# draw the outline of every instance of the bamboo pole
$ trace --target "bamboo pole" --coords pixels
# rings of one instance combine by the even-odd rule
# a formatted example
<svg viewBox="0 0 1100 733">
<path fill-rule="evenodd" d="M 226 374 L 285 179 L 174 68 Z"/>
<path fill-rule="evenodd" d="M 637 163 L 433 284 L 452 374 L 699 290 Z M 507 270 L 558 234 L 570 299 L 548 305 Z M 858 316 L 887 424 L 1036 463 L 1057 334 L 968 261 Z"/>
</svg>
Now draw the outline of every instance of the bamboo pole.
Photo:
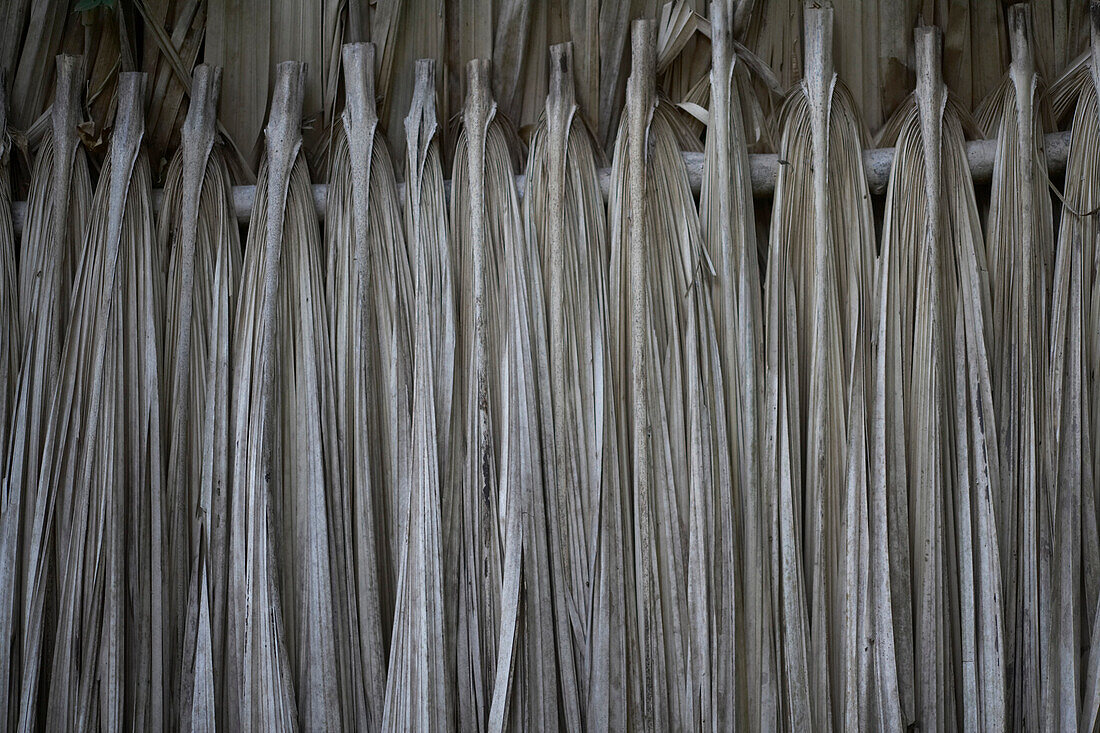
<svg viewBox="0 0 1100 733">
<path fill-rule="evenodd" d="M 869 190 L 873 195 L 881 195 L 885 193 L 895 152 L 894 148 L 867 149 L 863 153 L 863 164 Z M 777 154 L 749 154 L 753 198 L 770 198 L 774 191 L 775 181 L 780 165 Z M 967 157 L 973 180 L 977 185 L 991 182 L 997 140 L 977 140 L 967 142 Z M 1046 134 L 1044 142 L 1049 172 L 1053 175 L 1064 174 L 1071 135 L 1069 131 Z M 255 185 L 233 186 L 233 203 L 238 222 L 247 225 L 255 198 Z M 683 155 L 692 192 L 697 195 L 700 191 L 703 173 L 704 153 L 686 151 Z M 319 217 L 324 220 L 326 214 L 327 184 L 314 184 L 312 188 L 313 201 Z M 12 216 L 16 234 L 21 236 L 26 216 L 26 201 L 12 202 Z M 606 200 L 610 185 L 611 168 L 600 168 L 598 172 L 601 193 Z M 525 177 L 521 174 L 516 176 L 517 191 L 522 199 L 525 189 Z M 157 188 L 154 192 L 154 202 L 158 212 L 163 202 L 163 191 Z M 405 188 L 403 183 L 398 185 L 398 196 L 404 202 Z M 449 195 L 450 181 L 445 181 L 446 189 Z"/>
</svg>

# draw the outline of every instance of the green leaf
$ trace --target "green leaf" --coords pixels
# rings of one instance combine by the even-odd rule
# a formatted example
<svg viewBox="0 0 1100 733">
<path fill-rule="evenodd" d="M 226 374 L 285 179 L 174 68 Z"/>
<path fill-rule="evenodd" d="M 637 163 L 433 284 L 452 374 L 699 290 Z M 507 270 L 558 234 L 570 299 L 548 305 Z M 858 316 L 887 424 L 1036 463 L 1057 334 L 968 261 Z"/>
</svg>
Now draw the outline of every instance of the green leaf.
<svg viewBox="0 0 1100 733">
<path fill-rule="evenodd" d="M 98 7 L 114 8 L 115 0 L 78 0 L 78 2 L 74 5 L 73 10 L 74 13 L 92 10 Z"/>
</svg>

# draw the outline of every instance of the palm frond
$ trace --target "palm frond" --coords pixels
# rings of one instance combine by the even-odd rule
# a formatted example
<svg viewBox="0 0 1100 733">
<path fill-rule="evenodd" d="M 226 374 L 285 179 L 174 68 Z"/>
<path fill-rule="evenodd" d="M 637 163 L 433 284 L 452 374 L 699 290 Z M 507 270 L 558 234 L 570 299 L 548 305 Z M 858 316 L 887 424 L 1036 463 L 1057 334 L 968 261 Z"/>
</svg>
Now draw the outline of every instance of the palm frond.
<svg viewBox="0 0 1100 733">
<path fill-rule="evenodd" d="M 557 654 L 562 649 L 555 644 L 555 627 L 551 553 L 548 525 L 547 487 L 558 487 L 549 445 L 552 426 L 545 305 L 539 252 L 524 235 L 522 216 L 505 138 L 485 135 L 485 183 L 487 210 L 503 218 L 504 281 L 500 299 L 502 340 L 501 387 L 502 416 L 500 494 L 504 524 L 504 552 L 501 596 L 500 639 L 489 721 L 489 730 L 553 730 L 561 727 L 561 719 L 580 721 L 573 660 Z M 475 97 L 489 99 L 486 72 L 470 74 Z M 503 116 L 487 124 L 501 124 Z"/>
<path fill-rule="evenodd" d="M 854 459 L 848 455 L 851 422 L 849 405 L 867 401 L 852 392 L 857 352 L 868 348 L 865 331 L 873 310 L 869 305 L 874 233 L 860 150 L 861 133 L 851 98 L 831 68 L 832 8 L 805 8 L 807 76 L 785 101 L 780 156 L 790 164 L 780 168 L 773 211 L 766 291 L 767 365 L 765 463 L 776 490 L 764 492 L 777 502 L 770 514 L 778 544 L 772 552 L 777 604 L 782 619 L 776 643 L 778 666 L 787 672 L 778 683 L 787 726 L 842 724 L 844 682 L 850 660 L 842 656 L 845 600 L 841 569 L 844 553 L 845 497 L 840 493 Z M 859 356 L 864 369 L 872 360 Z"/>
<path fill-rule="evenodd" d="M 125 73 L 119 76 L 119 100 L 109 157 L 98 185 L 73 291 L 71 318 L 61 358 L 61 375 L 54 395 L 39 476 L 40 491 L 45 491 L 46 537 L 54 537 L 59 555 L 57 639 L 49 677 L 47 727 L 160 727 L 164 722 L 163 597 L 163 459 L 161 453 L 158 359 L 164 278 L 155 242 L 149 163 L 141 151 L 145 74 Z M 28 591 L 35 594 L 42 575 L 39 569 Z M 23 717 L 34 715 L 30 698 Z"/>
<path fill-rule="evenodd" d="M 588 725 L 620 727 L 625 726 L 627 701 L 611 691 L 626 684 L 627 647 L 624 605 L 622 493 L 611 374 L 606 269 L 609 257 L 606 225 L 596 170 L 598 148 L 581 119 L 575 93 L 572 46 L 565 44 L 550 47 L 550 92 L 543 117 L 532 138 L 527 167 L 524 212 L 528 240 L 540 257 L 548 339 L 551 409 L 549 438 L 544 445 L 544 461 L 552 461 L 557 490 L 550 482 L 545 496 L 557 642 L 557 656 L 565 725 L 572 728 Z"/>
<path fill-rule="evenodd" d="M 301 151 L 300 121 L 305 81 L 303 65 L 288 61 L 278 65 L 265 153 L 257 186 L 257 201 L 250 224 L 234 330 L 231 421 L 232 491 L 229 521 L 231 611 L 228 618 L 226 675 L 229 727 L 247 730 L 350 725 L 351 709 L 341 705 L 339 689 L 347 659 L 346 597 L 338 554 L 331 549 L 343 521 L 338 500 L 344 476 L 337 452 L 330 349 L 325 320 L 319 231 L 314 217 L 307 165 Z"/>
<path fill-rule="evenodd" d="M 406 538 L 398 567 L 396 598 L 383 721 L 384 730 L 445 730 L 454 726 L 454 678 L 455 578 L 443 572 L 457 552 L 450 522 L 457 510 L 451 503 L 449 464 L 451 405 L 454 377 L 455 320 L 453 286 L 435 108 L 435 63 L 429 59 L 417 62 L 417 86 L 406 122 L 406 193 L 404 211 L 405 225 L 415 264 L 415 301 L 412 314 L 414 363 L 411 449 L 409 453 L 410 494 L 404 523 Z"/>
<path fill-rule="evenodd" d="M 393 584 L 406 535 L 409 495 L 408 471 L 411 380 L 409 329 L 410 273 L 392 164 L 385 142 L 378 133 L 373 90 L 374 47 L 364 43 L 344 46 L 346 109 L 336 130 L 326 232 L 328 260 L 327 295 L 335 361 L 335 400 L 342 461 L 348 481 L 342 490 L 345 548 L 344 568 L 351 606 L 347 609 L 356 650 L 349 693 L 367 727 L 376 728 L 381 724 L 385 690 L 388 632 L 393 622 Z"/>
<path fill-rule="evenodd" d="M 77 141 L 76 123 L 79 107 L 79 58 L 60 55 L 57 60 L 58 87 L 52 109 L 52 123 L 34 164 L 20 262 L 20 330 L 22 334 L 19 380 L 12 416 L 10 449 L 5 453 L 3 509 L 2 582 L 11 590 L 2 617 L 8 627 L 4 635 L 13 645 L 6 669 L 10 690 L 8 721 L 17 716 L 22 731 L 34 726 L 39 712 L 35 710 L 42 659 L 49 659 L 53 651 L 43 631 L 55 623 L 56 609 L 46 606 L 46 589 L 56 582 L 57 561 L 50 532 L 53 496 L 38 482 L 52 401 L 60 375 L 62 350 L 69 317 L 69 296 L 83 238 L 84 224 L 91 207 L 92 190 L 85 153 Z"/>
<path fill-rule="evenodd" d="M 500 637 L 507 512 L 511 497 L 502 492 L 501 445 L 504 418 L 502 384 L 504 333 L 508 317 L 503 304 L 506 247 L 523 238 L 503 125 L 499 121 L 489 91 L 487 62 L 474 60 L 467 67 L 468 94 L 456 150 L 451 195 L 450 223 L 457 267 L 458 314 L 454 422 L 453 482 L 463 512 L 457 637 L 458 678 L 456 687 L 459 727 L 480 730 L 487 725 L 492 692 L 497 675 L 497 644 Z M 490 217 L 488 212 L 499 212 L 499 217 Z"/>
<path fill-rule="evenodd" d="M 725 514 L 715 536 L 714 576 L 719 612 L 713 633 L 722 645 L 716 648 L 715 699 L 726 702 L 719 718 L 720 727 L 737 718 L 732 712 L 745 704 L 747 719 L 763 726 L 761 710 L 775 708 L 774 689 L 765 682 L 775 676 L 773 649 L 768 641 L 774 636 L 770 568 L 766 560 L 767 544 L 764 520 L 762 455 L 763 327 L 760 277 L 745 128 L 736 69 L 744 65 L 734 52 L 732 20 L 724 2 L 711 3 L 711 40 L 713 51 L 710 91 L 711 104 L 700 206 L 702 236 L 717 273 L 712 295 L 725 406 L 731 471 L 730 482 L 716 485 L 715 507 Z"/>
<path fill-rule="evenodd" d="M 1052 727 L 1051 689 L 1039 681 L 1052 674 L 1045 636 L 1049 628 L 1051 514 L 1054 505 L 1047 486 L 1048 417 L 1045 413 L 1049 386 L 1049 322 L 1054 248 L 1050 198 L 1047 189 L 1039 109 L 1042 102 L 1036 91 L 1038 83 L 1030 50 L 1030 16 L 1025 5 L 1011 7 L 1009 17 L 1013 59 L 1005 88 L 1005 105 L 997 118 L 997 148 L 986 241 L 992 300 L 993 358 L 990 363 L 999 446 L 1001 491 L 997 516 L 1001 558 L 1006 650 L 1008 654 L 1006 705 L 1010 722 L 1017 726 Z"/>
<path fill-rule="evenodd" d="M 241 248 L 233 208 L 225 148 L 216 141 L 216 112 L 221 80 L 221 68 L 199 65 L 194 73 L 189 111 L 181 132 L 182 146 L 169 167 L 163 212 L 157 229 L 162 256 L 169 260 L 163 388 L 167 428 L 168 469 L 166 482 L 169 627 L 168 638 L 173 700 L 178 703 L 178 719 L 182 727 L 225 725 L 222 705 L 227 603 L 227 540 L 225 519 L 228 509 L 229 331 L 241 269 Z M 201 721 L 189 716 L 197 714 L 212 716 Z"/>
<path fill-rule="evenodd" d="M 713 664 L 716 660 L 707 628 L 719 601 L 710 573 L 717 515 L 716 490 L 729 484 L 730 469 L 720 365 L 709 291 L 715 270 L 706 255 L 680 149 L 674 111 L 655 97 L 655 23 L 637 20 L 632 34 L 632 69 L 627 92 L 627 112 L 616 140 L 610 198 L 613 371 L 619 399 L 620 439 L 624 446 L 624 478 L 631 486 L 629 557 L 633 557 L 636 606 L 628 611 L 629 639 L 637 634 L 637 648 L 629 651 L 632 679 L 630 704 L 643 727 L 711 726 L 714 716 Z"/>
<path fill-rule="evenodd" d="M 1096 334 L 1100 302 L 1095 276 L 1097 221 L 1086 213 L 1100 205 L 1100 172 L 1095 163 L 1100 147 L 1100 3 L 1092 2 L 1092 47 L 1085 66 L 1087 73 L 1073 85 L 1076 104 L 1066 170 L 1064 201 L 1058 234 L 1051 305 L 1049 422 L 1050 478 L 1053 483 L 1052 548 L 1051 650 L 1057 659 L 1055 679 L 1048 682 L 1058 691 L 1052 703 L 1059 711 L 1058 725 L 1066 729 L 1090 730 L 1096 723 L 1096 696 L 1089 693 L 1088 667 L 1090 658 L 1100 658 L 1100 644 L 1092 627 L 1100 598 L 1100 538 L 1096 473 L 1100 466 L 1094 442 L 1097 427 L 1098 391 L 1095 376 L 1099 344 Z"/>
<path fill-rule="evenodd" d="M 50 124 L 36 156 L 28 198 L 28 210 L 19 263 L 20 326 L 26 352 L 33 331 L 32 320 L 41 320 L 40 314 L 46 307 L 56 307 L 61 317 L 57 327 L 63 337 L 69 316 L 69 295 L 81 254 L 80 248 L 88 222 L 93 190 L 85 148 L 80 143 L 77 127 L 81 117 L 81 57 L 61 55 L 56 58 L 56 89 L 50 115 Z M 48 274 L 57 279 L 56 283 L 38 284 Z M 57 274 L 50 273 L 48 267 L 56 260 Z"/>
<path fill-rule="evenodd" d="M 4 85 L 5 73 L 0 67 L 0 456 L 6 458 L 9 452 L 9 442 L 14 436 L 14 422 L 21 357 L 19 298 L 15 253 L 15 239 L 10 210 L 11 192 L 9 175 L 12 141 L 7 124 L 8 104 Z M 0 580 L 8 581 L 4 587 L 9 589 L 0 603 L 0 684 L 0 722 L 11 729 L 18 709 L 16 688 L 19 675 L 12 673 L 11 665 L 19 661 L 18 656 L 13 656 L 12 642 L 15 636 L 14 619 L 19 601 L 15 597 L 17 556 L 20 550 L 19 530 L 23 509 L 22 493 L 11 492 L 5 476 L 0 493 Z M 5 460 L 0 467 L 6 467 Z"/>
<path fill-rule="evenodd" d="M 998 466 L 987 351 L 990 340 L 988 295 L 977 208 L 966 162 L 962 123 L 965 114 L 947 93 L 939 71 L 941 38 L 935 29 L 917 29 L 915 41 L 919 60 L 917 93 L 900 108 L 897 148 L 888 194 L 879 277 L 879 305 L 877 417 L 886 426 L 878 442 L 880 492 L 895 486 L 904 487 L 912 537 L 911 565 L 900 579 L 912 585 L 887 588 L 897 599 L 913 593 L 914 627 L 912 666 L 898 665 L 904 714 L 938 726 L 997 727 L 1004 722 L 1004 664 L 999 572 L 992 498 L 998 494 Z M 912 201 L 926 202 L 914 212 Z"/>
</svg>

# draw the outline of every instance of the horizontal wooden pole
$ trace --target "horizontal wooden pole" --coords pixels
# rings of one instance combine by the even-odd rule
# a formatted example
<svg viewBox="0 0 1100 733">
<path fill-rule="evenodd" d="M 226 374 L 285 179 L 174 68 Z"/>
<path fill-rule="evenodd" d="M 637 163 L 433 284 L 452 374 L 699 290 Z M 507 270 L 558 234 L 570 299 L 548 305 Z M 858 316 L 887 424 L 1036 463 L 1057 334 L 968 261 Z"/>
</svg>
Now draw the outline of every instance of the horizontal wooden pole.
<svg viewBox="0 0 1100 733">
<path fill-rule="evenodd" d="M 774 192 L 775 182 L 780 163 L 777 154 L 751 154 L 749 158 L 753 195 L 757 198 L 769 198 Z M 863 162 L 870 192 L 875 195 L 885 194 L 894 155 L 894 148 L 864 150 Z M 974 183 L 988 183 L 992 178 L 997 140 L 978 140 L 967 142 L 967 156 Z M 1045 150 L 1049 172 L 1060 175 L 1065 170 L 1071 132 L 1057 132 L 1045 136 Z M 255 185 L 233 186 L 233 202 L 236 215 L 240 222 L 247 223 L 250 217 L 255 196 Z M 698 195 L 701 185 L 705 154 L 690 152 L 683 154 L 692 191 Z M 320 219 L 325 217 L 327 184 L 316 184 L 312 186 L 314 203 Z M 17 234 L 21 234 L 26 214 L 26 202 L 18 201 L 12 204 L 13 223 Z M 600 187 L 605 199 L 610 188 L 611 169 L 605 168 L 598 171 Z M 158 188 L 154 193 L 155 206 L 160 209 L 163 193 Z M 523 174 L 516 176 L 519 193 L 523 196 L 524 178 Z M 403 198 L 404 186 L 399 184 L 399 195 Z M 446 184 L 449 191 L 449 180 Z"/>
</svg>

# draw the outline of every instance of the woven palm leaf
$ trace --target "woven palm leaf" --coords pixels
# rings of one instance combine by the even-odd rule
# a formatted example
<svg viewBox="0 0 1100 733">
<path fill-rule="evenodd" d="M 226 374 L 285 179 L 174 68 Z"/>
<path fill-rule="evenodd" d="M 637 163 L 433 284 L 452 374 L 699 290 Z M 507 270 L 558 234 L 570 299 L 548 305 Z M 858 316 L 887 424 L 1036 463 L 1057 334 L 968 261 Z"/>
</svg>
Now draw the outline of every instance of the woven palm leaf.
<svg viewBox="0 0 1100 733">
<path fill-rule="evenodd" d="M 373 93 L 373 45 L 351 44 L 344 47 L 344 74 L 347 102 L 341 123 L 336 129 L 326 234 L 328 259 L 327 298 L 334 351 L 337 423 L 347 483 L 342 492 L 347 558 L 345 571 L 349 590 L 349 623 L 357 650 L 348 702 L 354 701 L 369 728 L 381 725 L 387 661 L 386 645 L 393 616 L 393 582 L 406 535 L 409 495 L 408 471 L 411 380 L 408 310 L 412 287 L 392 163 L 384 140 L 378 135 Z M 380 602 L 385 587 L 386 609 Z"/>
<path fill-rule="evenodd" d="M 169 635 L 172 693 L 178 706 L 177 718 L 183 729 L 226 722 L 222 708 L 228 566 L 225 516 L 228 510 L 229 331 L 241 268 L 241 249 L 231 196 L 226 149 L 216 141 L 216 112 L 221 80 L 220 68 L 201 65 L 194 72 L 189 111 L 181 132 L 182 146 L 168 168 L 164 208 L 157 231 L 162 253 L 169 261 L 165 335 L 164 388 L 168 443 L 167 503 L 168 507 L 168 599 L 171 610 Z M 198 636 L 204 617 L 208 639 Z M 204 643 L 207 647 L 205 660 L 198 656 Z M 211 699 L 201 687 L 209 682 Z"/>
<path fill-rule="evenodd" d="M 119 100 L 109 157 L 98 184 L 73 293 L 71 318 L 61 358 L 61 369 L 46 436 L 39 482 L 45 495 L 46 537 L 54 536 L 59 553 L 57 638 L 49 678 L 47 727 L 159 727 L 164 724 L 163 595 L 163 461 L 161 453 L 158 360 L 164 276 L 155 243 L 149 163 L 141 151 L 145 74 L 126 73 L 119 76 Z M 42 557 L 27 590 L 30 598 L 40 592 Z M 21 707 L 29 728 L 35 700 L 28 695 Z"/>
<path fill-rule="evenodd" d="M 1001 559 L 1007 664 L 1007 708 L 1010 725 L 1044 727 L 1053 725 L 1052 689 L 1039 681 L 1052 673 L 1045 635 L 1050 628 L 1050 556 L 1052 499 L 1047 482 L 1048 419 L 1050 299 L 1054 261 L 1054 242 L 1039 110 L 1042 104 L 1030 49 L 1030 17 L 1025 5 L 1010 8 L 1009 23 L 1013 59 L 1004 88 L 1004 103 L 997 116 L 997 148 L 986 241 L 991 287 L 993 347 L 991 366 L 994 410 L 999 439 L 1001 493 L 997 514 Z"/>
<path fill-rule="evenodd" d="M 342 703 L 339 690 L 346 679 L 349 647 L 342 552 L 342 469 L 337 451 L 330 350 L 325 320 L 320 236 L 315 218 L 306 163 L 301 150 L 300 122 L 305 80 L 303 64 L 288 62 L 279 64 L 266 145 L 249 232 L 234 328 L 231 422 L 230 587 L 226 672 L 228 726 L 244 730 L 352 726 L 354 709 Z"/>
<path fill-rule="evenodd" d="M 406 172 L 405 225 L 415 264 L 413 402 L 411 448 L 409 453 L 410 493 L 404 525 L 406 536 L 398 567 L 396 600 L 385 697 L 383 730 L 445 730 L 454 726 L 454 643 L 448 632 L 454 628 L 454 579 L 443 573 L 451 555 L 449 517 L 444 512 L 443 498 L 450 500 L 448 462 L 455 345 L 454 297 L 435 109 L 435 63 L 429 59 L 417 61 L 417 86 L 406 122 Z"/>
</svg>

